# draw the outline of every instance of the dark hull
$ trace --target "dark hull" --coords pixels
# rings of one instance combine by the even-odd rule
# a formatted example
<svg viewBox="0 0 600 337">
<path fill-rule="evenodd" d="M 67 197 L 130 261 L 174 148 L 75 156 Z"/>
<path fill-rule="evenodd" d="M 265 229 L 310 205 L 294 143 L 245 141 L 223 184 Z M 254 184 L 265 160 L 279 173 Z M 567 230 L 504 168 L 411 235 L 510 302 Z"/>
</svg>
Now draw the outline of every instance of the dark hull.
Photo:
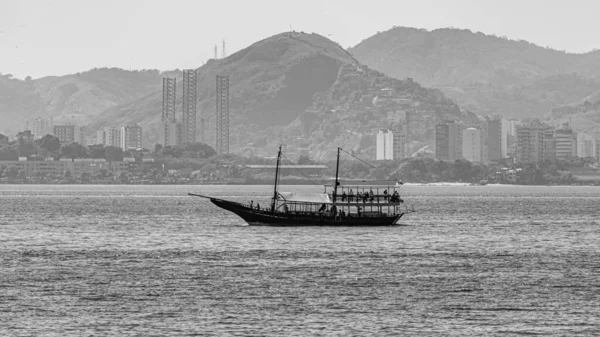
<svg viewBox="0 0 600 337">
<path fill-rule="evenodd" d="M 341 217 L 333 218 L 335 217 L 322 214 L 290 214 L 279 212 L 273 212 L 266 210 L 259 210 L 253 209 L 241 204 L 220 199 L 210 198 L 212 203 L 221 208 L 232 212 L 246 221 L 249 225 L 272 226 L 389 226 L 396 225 L 397 221 L 402 217 L 403 213 L 393 217 L 389 216 L 375 217 L 359 217 L 355 216 Z"/>
</svg>

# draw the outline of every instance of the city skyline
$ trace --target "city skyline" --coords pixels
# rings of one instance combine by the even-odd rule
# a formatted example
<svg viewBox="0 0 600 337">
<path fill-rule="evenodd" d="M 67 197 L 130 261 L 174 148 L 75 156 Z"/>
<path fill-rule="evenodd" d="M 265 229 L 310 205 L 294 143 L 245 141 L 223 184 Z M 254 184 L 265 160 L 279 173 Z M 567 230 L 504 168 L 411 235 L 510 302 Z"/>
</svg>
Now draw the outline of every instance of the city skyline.
<svg viewBox="0 0 600 337">
<path fill-rule="evenodd" d="M 600 7 L 600 3 L 587 0 L 577 0 L 569 2 L 532 0 L 527 2 L 507 1 L 483 1 L 461 0 L 452 2 L 431 0 L 418 2 L 398 1 L 375 1 L 366 6 L 357 1 L 307 1 L 301 6 L 283 6 L 276 0 L 264 0 L 252 3 L 238 2 L 232 7 L 231 3 L 211 3 L 211 12 L 223 15 L 202 15 L 204 6 L 198 2 L 182 0 L 176 1 L 87 1 L 62 0 L 58 1 L 8 1 L 3 4 L 4 10 L 0 11 L 0 47 L 4 51 L 0 72 L 20 78 L 70 74 L 98 67 L 117 67 L 125 69 L 151 69 L 168 70 L 199 67 L 214 55 L 214 45 L 220 45 L 225 38 L 229 55 L 257 41 L 282 32 L 293 30 L 320 34 L 339 43 L 345 48 L 356 45 L 363 39 L 396 26 L 432 29 L 452 27 L 482 32 L 489 35 L 505 36 L 515 40 L 526 40 L 538 45 L 575 53 L 585 53 L 600 47 L 594 34 L 600 27 L 594 15 Z M 161 47 L 160 40 L 168 40 L 172 45 L 187 46 L 176 55 Z M 190 33 L 198 43 L 185 45 Z M 167 16 L 170 10 L 174 14 L 172 19 Z"/>
</svg>

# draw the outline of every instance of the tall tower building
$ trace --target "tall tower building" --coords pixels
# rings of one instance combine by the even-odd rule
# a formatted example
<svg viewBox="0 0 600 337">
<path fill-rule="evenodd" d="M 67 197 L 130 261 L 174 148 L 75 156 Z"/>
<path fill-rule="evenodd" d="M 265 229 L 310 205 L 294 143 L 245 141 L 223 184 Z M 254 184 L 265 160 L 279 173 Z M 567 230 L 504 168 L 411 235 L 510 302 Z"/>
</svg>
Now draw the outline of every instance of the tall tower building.
<svg viewBox="0 0 600 337">
<path fill-rule="evenodd" d="M 392 131 L 386 129 L 382 129 L 378 131 L 376 139 L 376 160 L 394 160 L 394 135 Z"/>
<path fill-rule="evenodd" d="M 58 138 L 61 143 L 81 142 L 81 134 L 80 129 L 77 125 L 67 124 L 65 125 L 53 125 L 53 135 Z"/>
<path fill-rule="evenodd" d="M 104 136 L 103 134 L 104 140 L 104 146 L 107 146 L 122 147 L 121 138 L 122 136 L 121 129 L 116 127 L 108 127 L 104 128 Z"/>
<path fill-rule="evenodd" d="M 556 159 L 565 159 L 577 156 L 577 134 L 573 131 L 568 123 L 564 123 L 561 129 L 555 130 L 556 155 Z"/>
<path fill-rule="evenodd" d="M 593 136 L 583 133 L 577 133 L 577 156 L 581 158 L 592 157 L 596 157 L 596 143 Z"/>
<path fill-rule="evenodd" d="M 163 128 L 161 131 L 160 140 L 159 139 L 160 144 L 164 147 L 171 146 L 176 146 L 180 145 L 184 143 L 184 124 L 174 121 L 172 122 L 166 122 L 162 124 Z"/>
<path fill-rule="evenodd" d="M 436 158 L 446 161 L 453 161 L 462 158 L 462 129 L 461 125 L 453 121 L 446 121 L 436 125 L 435 132 L 435 154 Z"/>
<path fill-rule="evenodd" d="M 33 129 L 34 139 L 38 139 L 48 134 L 52 134 L 53 132 L 52 118 L 48 119 L 43 119 L 45 118 L 38 117 L 33 120 Z"/>
<path fill-rule="evenodd" d="M 200 142 L 205 143 L 205 120 L 202 116 L 200 119 Z"/>
<path fill-rule="evenodd" d="M 491 161 L 503 159 L 504 157 L 503 153 L 506 153 L 505 146 L 506 146 L 505 142 L 506 136 L 503 137 L 502 118 L 497 118 L 491 119 L 486 116 L 487 128 L 487 141 L 486 139 L 488 154 L 488 159 Z"/>
<path fill-rule="evenodd" d="M 196 122 L 197 114 L 196 95 L 197 91 L 196 87 L 197 81 L 197 73 L 195 69 L 188 69 L 183 71 L 183 116 L 182 120 L 184 129 L 184 134 L 183 136 L 184 142 L 191 143 L 196 143 Z"/>
<path fill-rule="evenodd" d="M 120 138 L 121 136 L 120 144 L 125 152 L 126 150 L 142 148 L 142 128 L 136 124 L 130 124 L 121 127 L 120 132 Z"/>
<path fill-rule="evenodd" d="M 175 110 L 176 108 L 176 78 L 163 78 L 163 84 L 162 115 L 162 122 L 172 122 L 176 120 Z"/>
<path fill-rule="evenodd" d="M 544 159 L 544 133 L 548 130 L 548 126 L 540 122 L 539 119 L 534 119 L 523 122 L 525 123 L 516 127 L 516 135 L 517 139 L 516 150 L 516 161 L 519 163 L 533 163 L 541 161 Z M 547 157 L 550 154 L 546 154 Z"/>
<path fill-rule="evenodd" d="M 482 149 L 483 145 L 481 139 L 482 141 L 482 133 L 481 129 L 471 127 L 463 130 L 462 149 L 462 155 L 465 159 L 469 161 L 478 163 L 483 162 L 482 153 L 483 153 Z"/>
<path fill-rule="evenodd" d="M 217 154 L 229 154 L 229 76 L 225 76 L 217 75 L 216 78 L 216 150 Z"/>
</svg>

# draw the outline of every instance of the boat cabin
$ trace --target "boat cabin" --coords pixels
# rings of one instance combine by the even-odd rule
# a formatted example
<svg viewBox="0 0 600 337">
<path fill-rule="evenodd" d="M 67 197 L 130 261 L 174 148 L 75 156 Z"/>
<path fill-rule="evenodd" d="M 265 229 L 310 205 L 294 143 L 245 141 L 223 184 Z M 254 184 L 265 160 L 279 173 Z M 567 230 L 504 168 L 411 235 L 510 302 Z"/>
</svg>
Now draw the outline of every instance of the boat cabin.
<svg viewBox="0 0 600 337">
<path fill-rule="evenodd" d="M 355 185 L 338 185 L 336 192 L 333 185 L 325 185 L 325 189 L 324 193 L 312 193 L 278 192 L 278 197 L 276 201 L 276 211 L 292 215 L 318 215 L 348 217 L 393 217 L 402 213 L 406 207 L 399 193 L 400 185 Z"/>
</svg>

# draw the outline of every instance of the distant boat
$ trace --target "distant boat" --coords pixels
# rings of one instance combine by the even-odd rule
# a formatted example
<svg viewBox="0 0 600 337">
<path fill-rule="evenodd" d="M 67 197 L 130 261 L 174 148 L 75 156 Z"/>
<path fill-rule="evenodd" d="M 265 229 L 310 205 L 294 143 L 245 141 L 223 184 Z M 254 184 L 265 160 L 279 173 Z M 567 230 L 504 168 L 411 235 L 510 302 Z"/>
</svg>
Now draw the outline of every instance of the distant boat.
<svg viewBox="0 0 600 337">
<path fill-rule="evenodd" d="M 341 147 L 337 152 L 336 176 L 333 185 L 325 185 L 325 193 L 303 193 L 278 191 L 279 169 L 282 154 L 280 145 L 278 152 L 273 195 L 270 207 L 263 209 L 249 205 L 199 194 L 187 193 L 191 196 L 206 198 L 219 207 L 235 214 L 243 219 L 250 225 L 275 226 L 385 226 L 396 225 L 404 215 L 415 212 L 414 207 L 410 209 L 406 206 L 399 193 L 402 182 L 396 181 L 386 184 L 368 185 L 363 181 L 354 181 L 346 185 L 339 184 L 339 163 Z"/>
</svg>

